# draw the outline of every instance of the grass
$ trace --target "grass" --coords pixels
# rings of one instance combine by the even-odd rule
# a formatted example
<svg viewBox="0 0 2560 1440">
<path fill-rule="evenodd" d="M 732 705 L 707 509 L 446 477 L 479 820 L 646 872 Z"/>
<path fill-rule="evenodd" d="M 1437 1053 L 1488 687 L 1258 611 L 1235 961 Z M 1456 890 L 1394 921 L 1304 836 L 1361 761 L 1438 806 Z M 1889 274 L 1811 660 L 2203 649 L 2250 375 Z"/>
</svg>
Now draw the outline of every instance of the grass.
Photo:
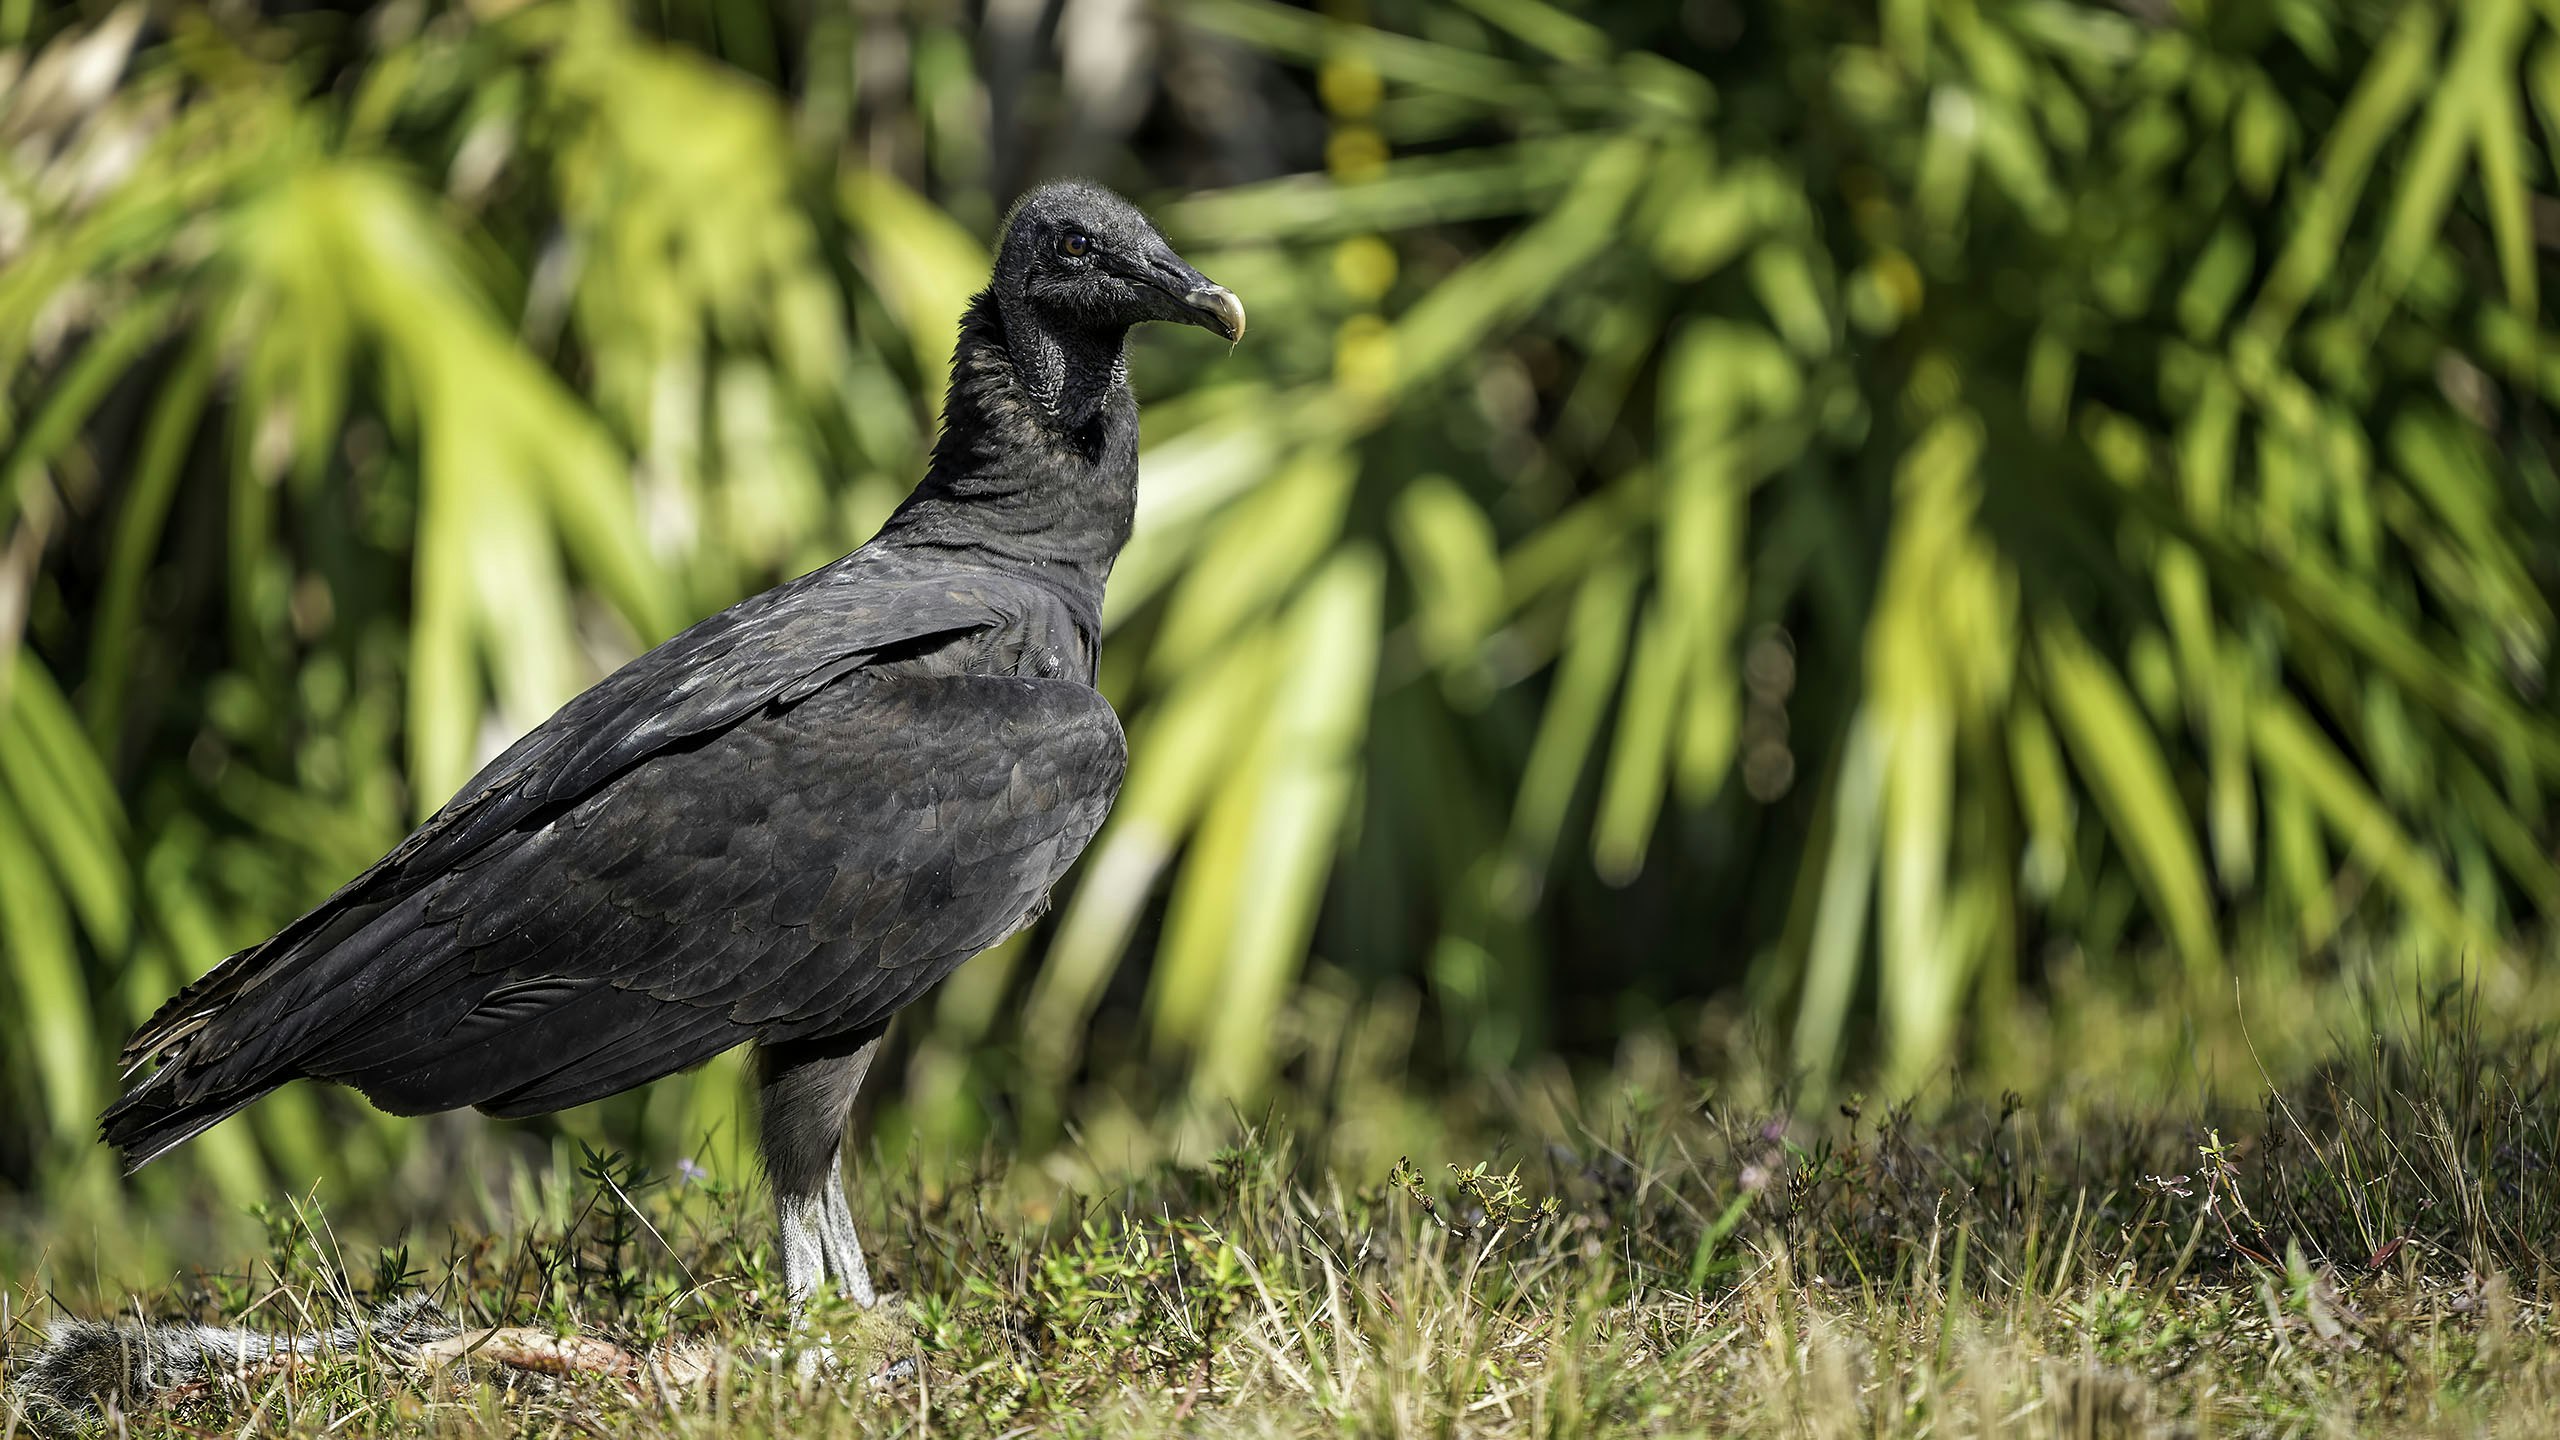
<svg viewBox="0 0 2560 1440">
<path fill-rule="evenodd" d="M 525 1326 L 708 1357 L 712 1378 L 681 1393 L 604 1376 L 530 1380 L 484 1363 L 426 1371 L 370 1350 L 110 1418 L 113 1433 L 680 1435 L 1060 1434 L 1562 1436 L 1587 1434 L 2022 1435 L 2540 1433 L 2560 1407 L 2560 1356 L 2547 1307 L 2560 1224 L 2553 1032 L 2489 1019 L 2468 990 L 2366 1008 L 2370 1026 L 2325 1045 L 2292 1041 L 2309 1062 L 2261 1094 L 2141 1099 L 2088 1083 L 1809 1108 L 1746 1065 L 1718 1075 L 1639 1056 L 1581 1087 L 1520 1083 L 1471 1098 L 1460 1158 L 1358 1163 L 1279 1123 L 1239 1126 L 1203 1157 L 1110 1167 L 1077 1157 L 929 1175 L 921 1164 L 875 1167 L 856 1191 L 875 1267 L 896 1299 L 869 1315 L 822 1306 L 810 1330 L 776 1354 L 777 1306 L 760 1193 L 600 1156 L 519 1181 L 513 1220 L 457 1232 L 441 1252 L 357 1250 L 310 1204 L 278 1205 L 245 1273 L 199 1275 L 154 1295 L 13 1288 L 2 1360 L 22 1358 L 55 1301 L 86 1315 L 141 1308 L 276 1329 L 326 1325 L 378 1298 L 425 1290 L 465 1324 Z M 826 1343 L 836 1368 L 804 1380 L 791 1348 Z"/>
</svg>

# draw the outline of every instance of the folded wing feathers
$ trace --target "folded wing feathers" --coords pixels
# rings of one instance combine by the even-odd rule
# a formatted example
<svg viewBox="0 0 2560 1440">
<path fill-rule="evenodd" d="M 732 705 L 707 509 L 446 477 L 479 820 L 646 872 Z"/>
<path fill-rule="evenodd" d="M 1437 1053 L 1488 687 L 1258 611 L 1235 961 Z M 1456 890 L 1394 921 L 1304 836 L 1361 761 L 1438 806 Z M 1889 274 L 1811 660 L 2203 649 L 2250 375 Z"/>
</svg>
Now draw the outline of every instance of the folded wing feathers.
<svg viewBox="0 0 2560 1440">
<path fill-rule="evenodd" d="M 879 681 L 854 676 L 788 710 L 764 710 L 703 745 L 668 752 L 390 907 L 373 906 L 360 926 L 247 995 L 176 1019 L 170 1034 L 210 1038 L 216 1048 L 171 1064 L 232 1091 L 287 1071 L 344 1080 L 398 1113 L 472 1105 L 517 1114 L 593 1098 L 690 1064 L 748 1038 L 830 1033 L 874 1025 L 1031 915 L 1103 817 L 1122 762 L 1117 725 L 1096 693 L 1068 682 L 1003 682 L 984 677 Z M 993 735 L 1017 750 L 997 765 L 960 763 Z M 847 737 L 878 737 L 871 754 L 848 750 Z"/>
</svg>

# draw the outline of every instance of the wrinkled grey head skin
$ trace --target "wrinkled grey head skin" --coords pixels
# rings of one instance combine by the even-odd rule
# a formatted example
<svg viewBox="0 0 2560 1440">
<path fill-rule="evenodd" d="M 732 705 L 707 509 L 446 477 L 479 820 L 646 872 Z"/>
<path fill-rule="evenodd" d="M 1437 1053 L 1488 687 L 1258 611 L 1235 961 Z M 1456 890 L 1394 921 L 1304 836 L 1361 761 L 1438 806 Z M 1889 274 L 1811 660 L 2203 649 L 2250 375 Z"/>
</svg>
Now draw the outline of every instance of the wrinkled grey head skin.
<svg viewBox="0 0 2560 1440">
<path fill-rule="evenodd" d="M 1017 203 L 1007 222 L 996 269 L 999 298 L 1012 320 L 1019 313 L 1045 330 L 1117 338 L 1138 322 L 1161 321 L 1198 325 L 1234 342 L 1244 333 L 1245 315 L 1241 301 L 1182 260 L 1138 208 L 1108 190 L 1078 180 L 1040 186 Z"/>
<path fill-rule="evenodd" d="M 1102 585 L 1131 530 L 1137 480 L 1137 404 L 1124 361 L 1131 330 L 1151 320 L 1199 327 L 1232 341 L 1245 330 L 1244 304 L 1181 258 L 1134 205 L 1099 186 L 1068 180 L 1039 187 L 1015 205 L 998 237 L 992 277 L 963 314 L 940 429 L 927 475 L 883 527 L 879 542 L 891 549 L 932 550 L 992 563 L 1033 566 L 1052 579 L 1071 580 L 1078 604 L 1099 608 Z"/>
<path fill-rule="evenodd" d="M 1136 207 L 1106 189 L 1076 180 L 1045 184 L 1021 199 L 1007 219 L 990 290 L 1001 318 L 1004 342 L 1032 399 L 1055 421 L 1070 428 L 1087 423 L 1125 383 L 1124 345 L 1130 328 L 1150 320 L 1195 325 L 1233 341 L 1242 336 L 1246 315 L 1241 301 L 1183 260 Z"/>
</svg>

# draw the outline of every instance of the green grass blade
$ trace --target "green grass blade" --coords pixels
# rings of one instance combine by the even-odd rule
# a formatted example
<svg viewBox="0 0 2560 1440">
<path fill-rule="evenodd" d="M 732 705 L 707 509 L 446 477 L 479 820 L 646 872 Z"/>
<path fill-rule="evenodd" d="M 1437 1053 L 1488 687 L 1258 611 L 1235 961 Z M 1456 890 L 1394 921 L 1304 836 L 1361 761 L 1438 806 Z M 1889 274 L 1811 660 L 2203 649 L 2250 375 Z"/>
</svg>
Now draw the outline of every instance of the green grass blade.
<svg viewBox="0 0 2560 1440">
<path fill-rule="evenodd" d="M 1188 569 L 1167 600 L 1165 618 L 1149 658 L 1150 673 L 1160 680 L 1192 668 L 1228 640 L 1238 629 L 1279 602 L 1336 548 L 1357 474 L 1351 459 L 1339 451 L 1309 451 L 1229 510 L 1204 543 L 1194 547 Z"/>
<path fill-rule="evenodd" d="M 215 370 L 215 328 L 200 329 L 166 380 L 151 412 L 116 523 L 114 540 L 98 606 L 88 666 L 86 709 L 91 736 L 103 748 L 111 745 L 123 718 L 124 696 L 140 635 L 140 601 L 147 573 L 161 545 L 167 516 L 210 394 Z"/>
<path fill-rule="evenodd" d="M 2069 621 L 2055 617 L 2040 626 L 2037 649 L 2047 703 L 2075 762 L 2174 946 L 2200 984 L 2219 976 L 2223 962 L 2207 885 L 2191 826 L 2156 738 L 2113 667 L 2097 654 Z"/>
<path fill-rule="evenodd" d="M 1144 902 L 1225 775 L 1244 765 L 1271 686 L 1282 679 L 1267 658 L 1268 629 L 1256 627 L 1263 645 L 1234 644 L 1214 662 L 1192 671 L 1152 703 L 1130 739 L 1130 771 L 1109 823 L 1080 866 L 1080 877 L 1028 997 L 1022 1031 L 1029 1060 L 1037 1073 L 1064 1079 L 1081 1053 L 1083 1032 L 1104 987 L 1128 947 Z"/>
<path fill-rule="evenodd" d="M 0 788 L 0 936 L 15 994 L 14 1014 L 44 1019 L 17 1031 L 13 1042 L 28 1047 L 42 1091 L 38 1107 L 57 1144 L 86 1136 L 95 1117 L 104 1058 L 98 1049 L 82 963 L 61 897 L 25 823 L 18 798 Z"/>
<path fill-rule="evenodd" d="M 2524 0 L 2469 0 L 2461 7 L 2462 27 L 2442 82 L 2437 86 L 2407 160 L 2371 276 L 2366 283 L 2368 303 L 2396 300 L 2427 250 L 2436 243 L 2456 190 L 2465 176 L 2464 161 L 2478 135 L 2492 92 L 2512 96 L 2512 76 L 2522 56 L 2521 37 L 2530 14 Z"/>
<path fill-rule="evenodd" d="M 2439 869 L 2299 707 L 2279 696 L 2254 711 L 2252 735 L 2265 766 L 2285 772 L 2318 808 L 2349 853 L 2371 867 L 2445 947 L 2485 957 L 2503 953 L 2504 942 L 2465 913 Z"/>
<path fill-rule="evenodd" d="M 1287 618 L 1290 684 L 1281 693 L 1271 720 L 1272 762 L 1258 797 L 1242 864 L 1251 881 L 1238 892 L 1218 1006 L 1205 1027 L 1206 1048 L 1194 1084 L 1207 1094 L 1240 1101 L 1262 1090 L 1272 1058 L 1270 1017 L 1282 1012 L 1309 944 L 1355 781 L 1373 692 L 1383 568 L 1372 553 L 1348 547 L 1312 583 Z"/>
<path fill-rule="evenodd" d="M 1812 926 L 1802 964 L 1803 981 L 1792 1034 L 1791 1057 L 1817 1088 L 1827 1085 L 1839 1068 L 1850 1005 L 1856 989 L 1880 842 L 1888 743 L 1878 723 L 1863 710 L 1850 723 L 1840 765 L 1828 793 L 1831 810 L 1828 847 L 1808 854 L 1806 864 L 1819 866 Z"/>
<path fill-rule="evenodd" d="M 1636 600 L 1637 570 L 1630 560 L 1613 556 L 1594 570 L 1579 588 L 1566 623 L 1566 639 L 1541 722 L 1519 782 L 1501 876 L 1496 885 L 1497 903 L 1513 913 L 1524 913 L 1546 886 L 1547 872 L 1601 724 L 1616 691 Z"/>
<path fill-rule="evenodd" d="M 867 277 L 910 339 L 915 370 L 923 385 L 920 401 L 928 413 L 938 412 L 957 320 L 972 295 L 984 284 L 991 260 L 982 242 L 891 175 L 867 168 L 847 170 L 838 190 L 844 217 L 862 239 L 861 259 Z"/>
<path fill-rule="evenodd" d="M 2305 302 L 2330 275 L 2375 159 L 2409 110 L 2432 89 L 2441 24 L 2433 6 L 2418 3 L 2401 9 L 2398 21 L 2370 58 L 2351 98 L 2324 142 L 2317 179 L 2313 182 L 2301 216 L 2251 310 L 2246 328 L 2255 344 L 2270 350 L 2292 325 Z"/>
<path fill-rule="evenodd" d="M 104 324 L 52 386 L 0 466 L 0 526 L 7 526 L 27 504 L 27 497 L 40 472 L 71 444 L 112 386 L 125 377 L 130 366 L 160 338 L 175 306 L 176 296 L 163 292 L 133 303 Z M 7 438 L 6 411 L 0 409 L 0 438 Z"/>
<path fill-rule="evenodd" d="M 120 955 L 129 938 L 133 914 L 123 847 L 126 818 L 97 757 L 66 701 L 34 655 L 21 651 L 0 699 L 0 778 L 17 801 L 23 838 L 45 857 L 95 945 L 108 956 Z"/>
<path fill-rule="evenodd" d="M 1608 758 L 1592 836 L 1593 863 L 1604 881 L 1627 884 L 1640 873 L 1669 785 L 1672 742 L 1683 697 L 1681 679 L 1690 666 L 1695 623 L 1658 595 L 1644 606 Z"/>
<path fill-rule="evenodd" d="M 1423 659 L 1436 666 L 1452 666 L 1469 658 L 1503 616 L 1504 602 L 1498 535 L 1482 508 L 1445 475 L 1427 473 L 1412 480 L 1398 494 L 1390 526 L 1415 595 L 1416 619 Z"/>
</svg>

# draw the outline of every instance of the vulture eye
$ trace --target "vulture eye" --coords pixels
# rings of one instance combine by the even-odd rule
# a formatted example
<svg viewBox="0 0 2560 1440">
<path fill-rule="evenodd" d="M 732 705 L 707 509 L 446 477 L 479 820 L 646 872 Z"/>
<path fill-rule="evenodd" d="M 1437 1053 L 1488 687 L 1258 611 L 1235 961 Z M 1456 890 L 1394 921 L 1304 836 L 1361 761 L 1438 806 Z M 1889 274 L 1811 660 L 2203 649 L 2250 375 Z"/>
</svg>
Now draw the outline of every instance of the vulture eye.
<svg viewBox="0 0 2560 1440">
<path fill-rule="evenodd" d="M 1089 236 L 1079 231 L 1069 230 L 1058 239 L 1057 249 L 1060 254 L 1073 258 L 1080 258 L 1086 256 L 1094 246 Z"/>
</svg>

